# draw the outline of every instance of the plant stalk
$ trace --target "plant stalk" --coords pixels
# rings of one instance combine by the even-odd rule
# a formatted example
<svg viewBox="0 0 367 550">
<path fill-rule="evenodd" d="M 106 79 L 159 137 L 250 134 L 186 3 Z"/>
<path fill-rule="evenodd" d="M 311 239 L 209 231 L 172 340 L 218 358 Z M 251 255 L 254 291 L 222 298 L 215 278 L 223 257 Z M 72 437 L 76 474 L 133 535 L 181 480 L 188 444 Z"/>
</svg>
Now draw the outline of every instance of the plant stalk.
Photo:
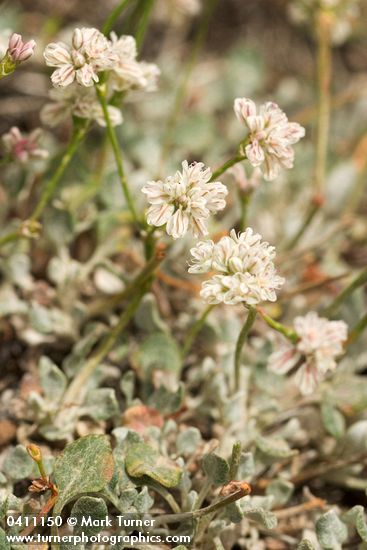
<svg viewBox="0 0 367 550">
<path fill-rule="evenodd" d="M 108 136 L 114 155 L 118 174 L 122 190 L 126 201 L 134 222 L 139 226 L 139 222 L 134 203 L 130 191 L 124 170 L 122 155 L 118 142 L 115 130 L 112 125 L 108 110 L 108 104 L 106 98 L 106 88 L 105 84 L 96 86 L 97 95 L 102 108 L 106 125 Z"/>
<path fill-rule="evenodd" d="M 240 379 L 241 361 L 242 349 L 244 345 L 248 335 L 254 323 L 257 313 L 256 309 L 250 306 L 248 311 L 248 315 L 246 321 L 243 326 L 241 330 L 237 340 L 235 352 L 234 369 L 234 388 L 235 392 L 240 391 Z"/>
</svg>

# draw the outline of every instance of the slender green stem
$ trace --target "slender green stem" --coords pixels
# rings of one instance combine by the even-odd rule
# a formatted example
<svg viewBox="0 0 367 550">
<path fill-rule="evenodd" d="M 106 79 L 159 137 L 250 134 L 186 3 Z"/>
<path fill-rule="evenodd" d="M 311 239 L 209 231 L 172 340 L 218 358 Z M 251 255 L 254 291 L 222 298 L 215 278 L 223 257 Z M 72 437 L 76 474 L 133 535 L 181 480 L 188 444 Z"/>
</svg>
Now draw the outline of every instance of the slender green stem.
<svg viewBox="0 0 367 550">
<path fill-rule="evenodd" d="M 286 245 L 285 248 L 286 251 L 289 251 L 295 248 L 295 247 L 301 239 L 313 220 L 316 215 L 319 211 L 322 205 L 322 201 L 313 200 L 310 205 L 306 213 L 305 219 L 295 235 L 291 239 Z"/>
<path fill-rule="evenodd" d="M 367 283 L 367 267 L 355 277 L 351 283 L 340 293 L 328 307 L 324 311 L 325 316 L 332 316 L 340 306 L 355 290 Z"/>
<path fill-rule="evenodd" d="M 102 108 L 106 124 L 107 132 L 114 155 L 118 174 L 123 193 L 132 216 L 134 222 L 138 225 L 139 222 L 134 203 L 131 195 L 126 177 L 124 172 L 122 155 L 114 128 L 112 125 L 108 109 L 108 104 L 106 98 L 106 86 L 103 84 L 96 87 L 97 95 Z"/>
<path fill-rule="evenodd" d="M 203 327 L 207 318 L 209 314 L 216 305 L 209 305 L 204 311 L 200 317 L 191 327 L 186 336 L 183 343 L 182 351 L 182 355 L 183 359 L 187 356 L 197 336 Z"/>
<path fill-rule="evenodd" d="M 86 362 L 83 367 L 78 373 L 71 383 L 64 396 L 63 401 L 65 406 L 74 404 L 79 394 L 84 392 L 86 382 L 113 347 L 121 333 L 126 327 L 135 313 L 140 303 L 142 298 L 151 286 L 152 278 L 154 271 L 164 257 L 162 249 L 158 249 L 156 254 L 155 261 L 149 264 L 149 274 L 146 270 L 145 275 L 150 276 L 142 285 L 141 275 L 135 279 L 135 283 L 130 288 L 132 299 L 124 310 L 118 322 L 108 335 L 102 341 L 98 348 Z"/>
<path fill-rule="evenodd" d="M 18 239 L 21 238 L 21 234 L 17 231 L 15 231 L 7 234 L 2 237 L 0 237 L 0 248 L 5 245 Z"/>
<path fill-rule="evenodd" d="M 139 305 L 142 298 L 147 291 L 147 284 L 138 290 L 123 312 L 118 322 L 108 335 L 105 338 L 95 352 L 86 362 L 83 367 L 78 373 L 71 383 L 64 396 L 64 402 L 65 406 L 74 404 L 77 400 L 77 396 L 82 393 L 86 383 L 93 373 L 113 347 L 122 331 L 125 329 L 135 313 Z"/>
<path fill-rule="evenodd" d="M 347 347 L 356 341 L 361 335 L 366 328 L 367 326 L 367 312 L 357 323 L 350 332 L 347 341 L 345 345 L 345 347 Z"/>
<path fill-rule="evenodd" d="M 179 119 L 185 99 L 186 89 L 192 72 L 195 66 L 198 56 L 203 45 L 209 28 L 210 20 L 217 2 L 217 0 L 207 0 L 204 13 L 192 42 L 192 48 L 188 59 L 183 70 L 181 72 L 182 76 L 173 101 L 173 106 L 168 119 L 167 124 L 162 141 L 162 149 L 160 161 L 160 165 L 161 171 L 168 156 L 174 134 L 175 128 Z"/>
<path fill-rule="evenodd" d="M 132 1 L 133 0 L 122 0 L 112 11 L 108 18 L 106 20 L 103 26 L 102 30 L 103 34 L 107 36 L 111 31 L 113 28 L 115 23 L 121 14 L 125 9 Z"/>
<path fill-rule="evenodd" d="M 240 191 L 239 193 L 240 205 L 241 212 L 240 217 L 240 231 L 244 231 L 246 229 L 247 225 L 247 217 L 248 209 L 251 199 L 251 194 L 247 193 L 245 194 Z"/>
<path fill-rule="evenodd" d="M 236 164 L 246 159 L 246 156 L 242 154 L 237 154 L 237 155 L 233 157 L 227 161 L 216 170 L 213 173 L 210 181 L 214 181 L 225 172 L 230 168 Z"/>
<path fill-rule="evenodd" d="M 123 291 L 105 300 L 101 300 L 91 304 L 91 305 L 88 309 L 89 316 L 95 316 L 107 311 L 120 304 L 134 293 L 135 289 L 143 285 L 148 281 L 156 267 L 161 263 L 161 256 L 156 252 L 154 256 L 148 261 L 142 270 L 133 281 L 130 282 Z"/>
<path fill-rule="evenodd" d="M 275 320 L 265 313 L 263 309 L 257 306 L 257 311 L 265 322 L 267 323 L 267 325 L 283 335 L 294 343 L 298 341 L 298 336 L 294 330 L 290 328 Z"/>
<path fill-rule="evenodd" d="M 156 523 L 160 524 L 163 523 L 167 524 L 170 523 L 179 523 L 192 519 L 190 520 L 198 519 L 202 517 L 217 511 L 247 495 L 249 492 L 242 488 L 224 498 L 216 503 L 201 509 L 190 512 L 186 512 L 178 514 L 174 514 L 162 515 L 155 519 Z"/>
<path fill-rule="evenodd" d="M 74 129 L 71 139 L 57 169 L 42 191 L 40 198 L 29 220 L 32 221 L 37 221 L 41 216 L 50 199 L 53 195 L 58 184 L 67 167 L 71 161 L 77 149 L 86 133 L 87 125 L 79 126 Z"/>
<path fill-rule="evenodd" d="M 237 340 L 235 352 L 234 367 L 234 374 L 235 392 L 240 391 L 240 379 L 241 359 L 242 351 L 244 344 L 251 329 L 254 323 L 256 316 L 257 312 L 255 308 L 250 307 L 248 311 L 248 315 L 246 321 L 243 326 L 241 330 Z"/>
<path fill-rule="evenodd" d="M 154 0 L 144 0 L 142 14 L 139 20 L 139 23 L 135 33 L 135 37 L 138 50 L 140 50 L 143 43 L 144 39 L 148 26 L 150 14 L 154 4 Z"/>
<path fill-rule="evenodd" d="M 330 121 L 330 89 L 332 66 L 331 43 L 331 22 L 330 15 L 321 9 L 316 15 L 317 53 L 317 73 L 318 95 L 318 113 L 316 143 L 316 156 L 314 176 L 315 194 L 323 194 L 325 183 L 326 166 Z"/>
</svg>

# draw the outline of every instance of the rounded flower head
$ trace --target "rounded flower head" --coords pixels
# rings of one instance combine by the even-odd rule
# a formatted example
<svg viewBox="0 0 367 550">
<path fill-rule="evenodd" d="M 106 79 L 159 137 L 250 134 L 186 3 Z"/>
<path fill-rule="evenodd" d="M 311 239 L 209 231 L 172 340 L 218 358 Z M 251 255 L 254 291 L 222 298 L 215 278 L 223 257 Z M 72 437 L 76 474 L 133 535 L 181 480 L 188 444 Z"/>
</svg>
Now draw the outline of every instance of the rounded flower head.
<svg viewBox="0 0 367 550">
<path fill-rule="evenodd" d="M 189 165 L 186 160 L 182 164 L 182 171 L 177 171 L 174 176 L 170 176 L 164 181 L 150 181 L 143 187 L 142 192 L 146 194 L 150 205 L 147 212 L 147 224 L 159 227 L 166 224 L 166 232 L 175 239 L 181 237 L 190 229 L 195 237 L 208 234 L 206 223 L 211 213 L 215 213 L 225 207 L 225 198 L 227 194 L 227 189 L 221 182 L 211 182 L 212 171 L 205 167 L 203 163 L 199 162 Z"/>
<path fill-rule="evenodd" d="M 255 167 L 259 166 L 263 173 L 265 179 L 271 181 L 277 177 L 281 169 L 289 169 L 293 167 L 294 157 L 294 153 L 292 145 L 298 142 L 305 134 L 304 128 L 297 123 L 290 123 L 284 112 L 274 102 L 267 102 L 261 106 L 258 113 L 255 103 L 252 100 L 244 98 L 237 98 L 234 103 L 234 108 L 237 118 L 247 126 L 248 134 L 244 148 L 245 153 L 250 163 Z"/>
<path fill-rule="evenodd" d="M 53 85 L 57 87 L 63 87 L 68 86 L 76 80 L 81 85 L 88 87 L 99 81 L 98 72 L 105 70 L 110 69 L 116 61 L 116 55 L 112 52 L 111 44 L 108 40 L 101 32 L 94 28 L 78 28 L 73 31 L 72 44 L 70 47 L 62 42 L 52 43 L 48 44 L 44 52 L 44 57 L 47 65 L 56 68 L 51 77 Z"/>
<path fill-rule="evenodd" d="M 200 241 L 197 246 L 191 249 L 192 263 L 189 268 L 190 273 L 218 272 L 204 283 L 200 293 L 205 301 L 211 304 L 217 304 L 221 302 L 228 304 L 236 304 L 243 302 L 249 305 L 255 305 L 263 301 L 276 301 L 276 292 L 284 283 L 284 279 L 277 275 L 273 260 L 275 256 L 275 248 L 262 240 L 261 235 L 254 233 L 251 228 L 247 228 L 245 232 L 238 234 L 233 229 L 228 236 L 221 238 L 216 244 L 212 241 Z"/>
<path fill-rule="evenodd" d="M 286 340 L 282 340 L 281 347 L 270 356 L 268 366 L 270 370 L 279 374 L 284 374 L 300 364 L 296 374 L 295 381 L 299 387 L 302 394 L 306 395 L 312 393 L 328 371 L 336 368 L 336 358 L 343 353 L 343 343 L 347 338 L 347 324 L 342 321 L 332 321 L 318 316 L 317 312 L 309 312 L 306 316 L 295 318 L 294 327 L 299 339 L 294 346 Z"/>
<path fill-rule="evenodd" d="M 143 89 L 147 91 L 154 91 L 156 88 L 156 83 L 161 70 L 154 64 L 137 61 L 137 50 L 135 38 L 131 36 L 121 36 L 119 39 L 115 33 L 111 33 L 111 38 L 112 50 L 116 57 L 116 62 L 114 63 L 111 75 L 111 86 L 117 91 L 126 91 L 132 89 Z"/>
<path fill-rule="evenodd" d="M 44 124 L 52 127 L 56 126 L 69 117 L 74 116 L 85 119 L 94 120 L 101 126 L 105 126 L 106 124 L 102 108 L 99 102 L 94 88 L 85 88 L 74 84 L 66 88 L 53 89 L 48 93 L 53 102 L 45 104 L 41 111 L 41 119 Z M 117 126 L 123 122 L 121 111 L 116 107 L 109 105 L 108 109 L 112 125 Z"/>
<path fill-rule="evenodd" d="M 38 128 L 34 130 L 29 134 L 22 134 L 18 127 L 12 127 L 9 132 L 3 135 L 2 140 L 5 148 L 9 155 L 16 160 L 20 161 L 21 163 L 25 163 L 32 159 L 44 159 L 48 157 L 48 151 L 47 151 L 39 147 L 39 142 L 42 136 L 42 130 Z"/>
</svg>

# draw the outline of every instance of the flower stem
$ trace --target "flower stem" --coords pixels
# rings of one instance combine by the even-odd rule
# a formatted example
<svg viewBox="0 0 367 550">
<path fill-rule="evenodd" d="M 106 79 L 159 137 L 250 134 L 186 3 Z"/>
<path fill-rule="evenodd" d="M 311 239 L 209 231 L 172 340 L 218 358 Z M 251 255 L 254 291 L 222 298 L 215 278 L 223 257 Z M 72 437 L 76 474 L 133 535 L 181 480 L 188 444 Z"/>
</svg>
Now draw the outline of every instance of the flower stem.
<svg viewBox="0 0 367 550">
<path fill-rule="evenodd" d="M 104 300 L 100 300 L 93 303 L 91 305 L 88 309 L 88 313 L 90 317 L 96 316 L 113 308 L 129 297 L 134 293 L 135 289 L 147 283 L 153 272 L 161 262 L 161 260 L 164 256 L 164 246 L 156 246 L 155 252 L 135 279 L 126 286 L 123 291 Z"/>
<path fill-rule="evenodd" d="M 154 0 L 143 0 L 143 9 L 142 14 L 140 18 L 138 26 L 135 33 L 135 38 L 138 49 L 139 51 L 142 46 L 147 29 L 149 21 L 149 17 L 154 4 Z"/>
<path fill-rule="evenodd" d="M 293 250 L 301 239 L 313 220 L 316 215 L 319 211 L 323 204 L 323 197 L 320 195 L 315 195 L 312 200 L 310 205 L 306 213 L 305 219 L 296 234 L 291 239 L 287 245 L 286 243 L 285 250 L 288 251 Z"/>
<path fill-rule="evenodd" d="M 245 323 L 242 328 L 240 332 L 237 340 L 235 352 L 234 369 L 234 374 L 235 392 L 240 391 L 240 377 L 241 361 L 242 349 L 249 333 L 254 323 L 256 316 L 257 312 L 255 308 L 249 307 L 248 315 Z"/>
<path fill-rule="evenodd" d="M 0 248 L 5 245 L 18 239 L 22 237 L 22 236 L 18 231 L 14 231 L 4 235 L 3 237 L 0 237 Z"/>
<path fill-rule="evenodd" d="M 249 193 L 244 194 L 240 190 L 239 194 L 240 204 L 241 213 L 240 216 L 240 230 L 241 232 L 245 230 L 247 226 L 247 219 L 248 209 L 250 202 L 251 198 L 251 194 Z"/>
<path fill-rule="evenodd" d="M 237 155 L 233 157 L 227 161 L 216 170 L 213 173 L 210 181 L 214 181 L 231 167 L 245 159 L 247 157 L 241 154 L 237 154 Z"/>
<path fill-rule="evenodd" d="M 248 494 L 248 490 L 244 488 L 240 488 L 239 490 L 229 495 L 216 503 L 201 509 L 190 512 L 186 512 L 178 514 L 174 514 L 162 515 L 155 519 L 159 524 L 164 523 L 166 524 L 171 523 L 180 523 L 189 520 L 198 519 L 204 516 L 212 513 L 217 511 L 226 506 L 242 498 Z"/>
<path fill-rule="evenodd" d="M 31 225 L 39 219 L 53 194 L 60 180 L 86 133 L 87 129 L 87 125 L 79 125 L 74 130 L 70 141 L 57 169 L 44 188 L 33 212 L 29 219 L 23 223 Z M 0 247 L 19 239 L 29 236 L 23 232 L 21 226 L 18 231 L 13 231 L 0 238 Z"/>
<path fill-rule="evenodd" d="M 114 154 L 117 169 L 123 193 L 132 216 L 134 222 L 139 226 L 139 222 L 134 203 L 129 189 L 127 180 L 124 172 L 122 155 L 120 149 L 115 131 L 111 123 L 111 122 L 108 110 L 108 106 L 106 98 L 106 86 L 103 84 L 96 87 L 97 95 L 102 108 L 106 124 L 108 137 Z"/>
<path fill-rule="evenodd" d="M 350 332 L 347 340 L 345 344 L 345 347 L 347 347 L 355 342 L 361 335 L 366 328 L 367 326 L 367 312 L 357 323 Z"/>
<path fill-rule="evenodd" d="M 161 248 L 157 247 L 157 251 L 154 260 L 150 262 L 149 269 L 146 270 L 145 275 L 150 277 L 142 284 L 141 276 L 136 277 L 134 284 L 130 288 L 130 293 L 132 299 L 124 310 L 118 322 L 108 335 L 107 335 L 93 354 L 86 362 L 83 367 L 78 373 L 72 382 L 64 395 L 63 402 L 65 406 L 74 404 L 76 400 L 85 389 L 86 382 L 113 347 L 121 333 L 126 327 L 135 313 L 143 297 L 151 286 L 152 277 L 155 270 L 164 258 L 164 254 Z"/>
<path fill-rule="evenodd" d="M 41 216 L 50 199 L 53 195 L 58 184 L 67 167 L 71 161 L 77 149 L 86 133 L 87 125 L 83 124 L 75 127 L 70 141 L 57 169 L 52 177 L 45 186 L 38 202 L 29 220 L 30 221 L 37 221 Z"/>
<path fill-rule="evenodd" d="M 316 15 L 317 55 L 317 73 L 318 95 L 318 113 L 316 143 L 316 157 L 314 175 L 315 194 L 323 194 L 324 190 L 329 132 L 330 122 L 330 89 L 332 65 L 331 44 L 331 19 L 329 14 L 321 9 Z"/>
<path fill-rule="evenodd" d="M 353 280 L 334 300 L 324 311 L 325 315 L 330 316 L 334 314 L 339 307 L 355 290 L 367 283 L 367 268 L 361 272 Z"/>
<path fill-rule="evenodd" d="M 108 18 L 106 20 L 103 26 L 102 30 L 103 34 L 107 36 L 111 31 L 116 21 L 124 10 L 132 1 L 133 0 L 122 0 L 112 11 Z"/>
<path fill-rule="evenodd" d="M 182 107 L 185 99 L 186 89 L 192 72 L 194 68 L 199 54 L 204 42 L 208 30 L 211 17 L 218 0 L 209 0 L 206 4 L 206 10 L 202 17 L 195 36 L 192 41 L 192 48 L 188 59 L 182 72 L 182 76 L 173 101 L 173 106 L 169 116 L 162 140 L 162 150 L 159 164 L 161 171 L 167 159 L 177 123 L 182 112 Z"/>
<path fill-rule="evenodd" d="M 294 343 L 298 340 L 298 336 L 296 332 L 292 329 L 275 320 L 265 313 L 265 311 L 260 307 L 255 308 L 262 318 L 267 324 L 267 325 L 283 335 Z"/>
<path fill-rule="evenodd" d="M 197 336 L 203 327 L 206 320 L 209 314 L 215 306 L 214 304 L 207 307 L 202 314 L 191 327 L 186 336 L 183 343 L 182 354 L 183 360 L 187 356 Z"/>
</svg>

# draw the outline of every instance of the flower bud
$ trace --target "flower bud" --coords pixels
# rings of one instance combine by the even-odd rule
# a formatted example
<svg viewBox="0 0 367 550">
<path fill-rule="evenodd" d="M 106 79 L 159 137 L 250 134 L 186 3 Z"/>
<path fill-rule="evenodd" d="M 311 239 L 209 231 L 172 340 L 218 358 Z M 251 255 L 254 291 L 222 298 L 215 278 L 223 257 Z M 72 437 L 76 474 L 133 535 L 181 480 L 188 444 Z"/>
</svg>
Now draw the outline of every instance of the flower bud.
<svg viewBox="0 0 367 550">
<path fill-rule="evenodd" d="M 9 39 L 8 49 L 8 53 L 13 61 L 17 63 L 23 62 L 33 55 L 36 43 L 33 39 L 28 42 L 23 42 L 22 36 L 14 32 Z"/>
</svg>

